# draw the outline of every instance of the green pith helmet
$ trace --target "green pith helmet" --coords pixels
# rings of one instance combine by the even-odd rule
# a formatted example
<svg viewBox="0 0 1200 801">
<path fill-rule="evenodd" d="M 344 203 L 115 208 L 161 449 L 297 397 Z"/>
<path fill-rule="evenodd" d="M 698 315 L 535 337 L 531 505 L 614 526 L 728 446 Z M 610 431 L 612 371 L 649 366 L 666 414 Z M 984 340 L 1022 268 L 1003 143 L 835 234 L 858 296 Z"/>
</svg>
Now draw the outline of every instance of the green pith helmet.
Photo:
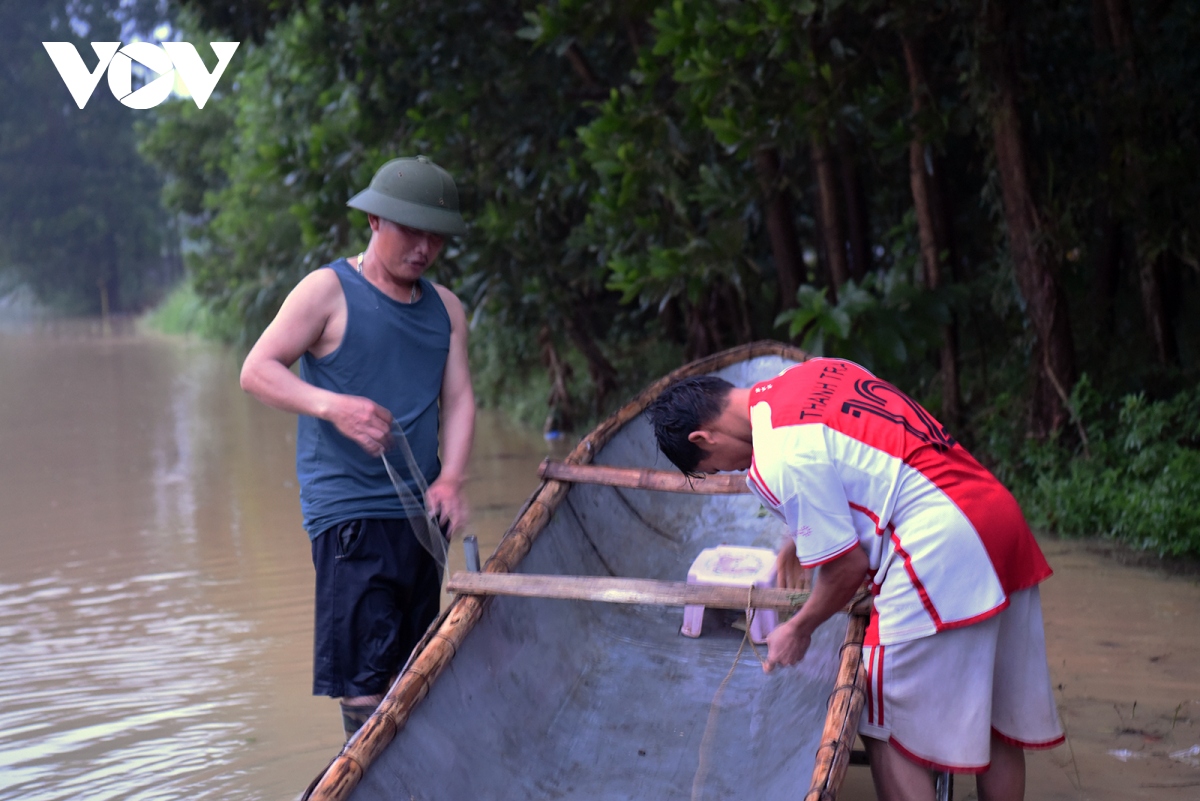
<svg viewBox="0 0 1200 801">
<path fill-rule="evenodd" d="M 449 173 L 424 156 L 393 159 L 386 163 L 376 172 L 368 187 L 351 198 L 346 205 L 414 229 L 445 235 L 459 235 L 465 231 L 465 224 L 460 214 L 457 189 Z"/>
</svg>

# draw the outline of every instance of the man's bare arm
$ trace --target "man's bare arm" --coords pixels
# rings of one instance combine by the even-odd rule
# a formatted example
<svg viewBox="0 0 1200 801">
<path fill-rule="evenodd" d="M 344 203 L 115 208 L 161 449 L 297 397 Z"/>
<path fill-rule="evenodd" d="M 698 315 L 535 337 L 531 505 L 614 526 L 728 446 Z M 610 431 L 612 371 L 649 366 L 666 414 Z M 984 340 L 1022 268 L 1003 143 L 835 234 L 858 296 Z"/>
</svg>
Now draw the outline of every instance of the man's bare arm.
<svg viewBox="0 0 1200 801">
<path fill-rule="evenodd" d="M 810 589 L 813 569 L 803 567 L 797 558 L 795 541 L 790 535 L 783 542 L 776 558 L 776 587 L 806 591 Z"/>
<path fill-rule="evenodd" d="M 793 617 L 768 635 L 768 658 L 763 670 L 768 671 L 777 666 L 786 666 L 801 661 L 809 648 L 812 634 L 820 624 L 845 607 L 863 583 L 869 564 L 868 554 L 861 546 L 856 545 L 849 552 L 819 567 L 810 597 Z"/>
<path fill-rule="evenodd" d="M 437 286 L 451 320 L 451 341 L 440 394 L 442 425 L 442 469 L 439 478 L 429 489 L 427 500 L 431 509 L 437 516 L 450 524 L 451 532 L 466 524 L 467 510 L 462 488 L 466 475 L 473 439 L 476 408 L 468 362 L 467 335 L 467 319 L 460 300 L 445 287 Z"/>
<path fill-rule="evenodd" d="M 286 298 L 277 315 L 248 354 L 241 372 L 241 387 L 267 405 L 286 411 L 310 416 L 330 422 L 344 435 L 353 440 L 373 456 L 382 452 L 389 436 L 392 417 L 388 410 L 366 398 L 335 393 L 309 384 L 291 371 L 291 366 L 305 353 L 321 343 L 331 319 L 344 305 L 340 284 L 333 270 L 321 269 L 306 276 Z"/>
</svg>

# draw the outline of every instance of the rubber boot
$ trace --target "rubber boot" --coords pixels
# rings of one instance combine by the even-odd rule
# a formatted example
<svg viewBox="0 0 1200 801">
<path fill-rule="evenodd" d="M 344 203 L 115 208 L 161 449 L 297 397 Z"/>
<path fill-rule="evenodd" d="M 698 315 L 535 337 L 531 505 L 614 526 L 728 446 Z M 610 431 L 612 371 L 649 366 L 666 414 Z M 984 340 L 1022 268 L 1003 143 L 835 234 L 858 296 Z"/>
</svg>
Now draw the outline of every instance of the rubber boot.
<svg viewBox="0 0 1200 801">
<path fill-rule="evenodd" d="M 378 706 L 377 704 L 364 704 L 348 705 L 343 702 L 339 702 L 346 739 L 349 740 L 368 719 Z"/>
</svg>

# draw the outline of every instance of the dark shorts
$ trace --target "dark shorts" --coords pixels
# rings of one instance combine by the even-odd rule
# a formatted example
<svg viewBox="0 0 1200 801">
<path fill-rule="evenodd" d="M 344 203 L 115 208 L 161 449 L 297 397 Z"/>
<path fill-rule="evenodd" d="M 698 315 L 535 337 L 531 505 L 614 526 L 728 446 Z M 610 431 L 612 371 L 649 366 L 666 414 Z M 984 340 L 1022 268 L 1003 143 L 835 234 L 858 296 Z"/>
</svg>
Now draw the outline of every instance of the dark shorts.
<svg viewBox="0 0 1200 801">
<path fill-rule="evenodd" d="M 312 541 L 313 562 L 316 570 L 314 666 L 313 694 L 337 697 L 383 694 L 439 611 L 440 577 L 436 562 L 416 539 L 407 520 L 369 519 L 343 522 L 325 530 Z"/>
</svg>

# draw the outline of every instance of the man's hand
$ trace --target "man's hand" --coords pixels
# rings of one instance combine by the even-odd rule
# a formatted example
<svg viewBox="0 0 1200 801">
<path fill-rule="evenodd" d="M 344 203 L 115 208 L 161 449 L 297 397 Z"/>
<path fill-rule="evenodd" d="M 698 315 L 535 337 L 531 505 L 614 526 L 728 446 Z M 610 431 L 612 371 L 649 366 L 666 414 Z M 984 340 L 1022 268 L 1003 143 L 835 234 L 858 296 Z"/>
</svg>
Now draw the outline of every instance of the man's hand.
<svg viewBox="0 0 1200 801">
<path fill-rule="evenodd" d="M 801 627 L 800 618 L 795 617 L 775 629 L 767 636 L 768 656 L 763 668 L 764 672 L 770 672 L 775 666 L 789 666 L 797 663 L 804 658 L 811 643 L 811 632 Z"/>
<path fill-rule="evenodd" d="M 335 426 L 338 431 L 364 449 L 369 455 L 376 457 L 385 452 L 391 443 L 392 415 L 389 410 L 365 397 L 346 395 L 335 395 L 325 416 L 326 420 Z"/>
<path fill-rule="evenodd" d="M 434 518 L 446 527 L 449 539 L 467 524 L 468 508 L 461 490 L 461 481 L 440 477 L 429 486 L 425 496 L 427 509 Z"/>
<path fill-rule="evenodd" d="M 794 540 L 788 538 L 781 547 L 776 560 L 776 577 L 775 586 L 779 588 L 807 591 L 811 586 L 812 569 L 803 568 L 796 555 L 796 548 Z"/>
<path fill-rule="evenodd" d="M 803 659 L 811 643 L 811 637 L 815 629 L 849 602 L 863 582 L 869 562 L 865 549 L 856 544 L 847 551 L 822 565 L 817 575 L 809 598 L 792 618 L 768 635 L 768 657 L 763 671 L 768 672 L 776 666 L 792 665 Z"/>
</svg>

